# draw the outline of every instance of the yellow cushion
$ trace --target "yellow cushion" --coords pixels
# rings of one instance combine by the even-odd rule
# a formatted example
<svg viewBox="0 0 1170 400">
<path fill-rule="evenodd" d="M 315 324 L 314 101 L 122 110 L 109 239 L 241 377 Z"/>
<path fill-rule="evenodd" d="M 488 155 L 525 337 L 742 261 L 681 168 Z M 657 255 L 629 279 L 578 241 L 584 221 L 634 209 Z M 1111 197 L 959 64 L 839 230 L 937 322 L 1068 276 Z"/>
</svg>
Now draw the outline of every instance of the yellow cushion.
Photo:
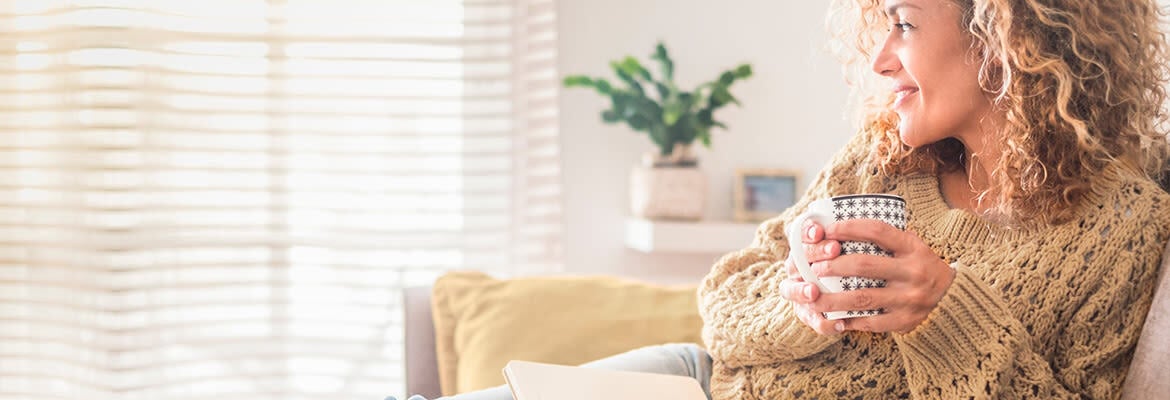
<svg viewBox="0 0 1170 400">
<path fill-rule="evenodd" d="M 534 277 L 500 280 L 478 272 L 453 272 L 440 277 L 433 286 L 433 315 L 435 324 L 437 356 L 441 387 L 444 396 L 505 384 L 500 370 L 508 361 L 515 359 L 569 365 L 576 365 L 643 346 L 679 342 L 700 343 L 701 320 L 697 312 L 696 288 L 660 286 L 609 277 Z"/>
</svg>

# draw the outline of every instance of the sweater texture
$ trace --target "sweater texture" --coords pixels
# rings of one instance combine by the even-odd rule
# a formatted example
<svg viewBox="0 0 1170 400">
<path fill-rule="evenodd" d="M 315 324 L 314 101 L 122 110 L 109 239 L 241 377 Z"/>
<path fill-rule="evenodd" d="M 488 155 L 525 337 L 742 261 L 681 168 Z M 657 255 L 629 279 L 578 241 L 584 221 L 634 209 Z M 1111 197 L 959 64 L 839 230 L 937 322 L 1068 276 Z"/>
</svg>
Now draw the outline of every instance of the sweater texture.
<svg viewBox="0 0 1170 400">
<path fill-rule="evenodd" d="M 945 204 L 935 175 L 918 175 L 889 180 L 882 191 L 905 197 L 910 217 L 908 227 L 957 271 L 953 283 L 932 313 L 915 329 L 907 334 L 854 332 L 824 337 L 802 323 L 778 290 L 786 275 L 784 261 L 789 251 L 784 226 L 816 199 L 860 192 L 857 170 L 868 146 L 858 137 L 837 155 L 795 207 L 760 225 L 751 247 L 722 256 L 699 287 L 699 309 L 704 320 L 703 339 L 714 360 L 711 388 L 712 399 L 1047 399 L 1117 399 L 1153 295 L 1162 252 L 1170 238 L 1170 197 L 1148 178 L 1118 167 L 1110 167 L 1095 178 L 1093 189 L 1078 206 L 1075 219 L 1056 225 L 1007 227 Z"/>
</svg>

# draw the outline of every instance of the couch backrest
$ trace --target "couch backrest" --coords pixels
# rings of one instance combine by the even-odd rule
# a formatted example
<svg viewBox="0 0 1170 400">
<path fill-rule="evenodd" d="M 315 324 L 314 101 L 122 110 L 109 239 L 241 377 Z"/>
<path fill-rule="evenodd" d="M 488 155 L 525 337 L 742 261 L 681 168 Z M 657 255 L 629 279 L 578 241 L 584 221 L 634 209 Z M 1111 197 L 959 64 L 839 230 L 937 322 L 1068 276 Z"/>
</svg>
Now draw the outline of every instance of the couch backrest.
<svg viewBox="0 0 1170 400">
<path fill-rule="evenodd" d="M 1164 251 L 1160 269 L 1158 286 L 1140 338 L 1123 388 L 1122 399 L 1127 400 L 1162 398 L 1170 392 L 1170 370 L 1167 366 L 1167 362 L 1170 358 L 1170 310 L 1170 260 L 1170 243 Z"/>
</svg>

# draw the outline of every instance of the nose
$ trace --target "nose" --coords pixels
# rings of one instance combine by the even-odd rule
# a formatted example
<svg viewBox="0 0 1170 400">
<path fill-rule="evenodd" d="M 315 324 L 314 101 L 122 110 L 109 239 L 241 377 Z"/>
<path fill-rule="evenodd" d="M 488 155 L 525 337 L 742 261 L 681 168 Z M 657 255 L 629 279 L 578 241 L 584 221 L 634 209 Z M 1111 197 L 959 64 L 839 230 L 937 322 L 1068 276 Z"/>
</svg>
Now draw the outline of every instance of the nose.
<svg viewBox="0 0 1170 400">
<path fill-rule="evenodd" d="M 883 76 L 891 76 L 902 68 L 900 61 L 891 47 L 891 41 L 888 37 L 883 40 L 874 57 L 871 68 L 876 73 Z"/>
</svg>

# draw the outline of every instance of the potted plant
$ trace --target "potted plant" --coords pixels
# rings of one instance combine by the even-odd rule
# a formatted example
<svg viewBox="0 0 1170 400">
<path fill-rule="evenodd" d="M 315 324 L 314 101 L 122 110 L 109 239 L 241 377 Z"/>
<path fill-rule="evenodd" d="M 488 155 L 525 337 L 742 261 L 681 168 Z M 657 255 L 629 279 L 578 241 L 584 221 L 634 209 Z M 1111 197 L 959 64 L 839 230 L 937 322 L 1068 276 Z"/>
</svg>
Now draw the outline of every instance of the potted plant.
<svg viewBox="0 0 1170 400">
<path fill-rule="evenodd" d="M 730 92 L 730 87 L 737 81 L 745 79 L 752 75 L 752 67 L 747 63 L 723 72 L 714 80 L 701 84 L 689 91 L 681 90 L 674 80 L 674 63 L 663 44 L 659 42 L 650 58 L 659 64 L 659 74 L 657 78 L 637 59 L 631 56 L 609 63 L 622 85 L 616 85 L 603 78 L 593 78 L 582 75 L 572 75 L 565 78 L 563 83 L 566 88 L 580 87 L 591 88 L 609 100 L 611 106 L 601 112 L 601 119 L 608 124 L 624 124 L 636 132 L 646 133 L 657 149 L 643 155 L 643 165 L 634 167 L 631 173 L 631 205 L 634 215 L 648 218 L 701 219 L 706 193 L 706 178 L 697 167 L 697 161 L 691 148 L 695 139 L 710 149 L 712 129 L 728 127 L 714 118 L 715 111 L 729 104 L 741 105 Z"/>
</svg>

